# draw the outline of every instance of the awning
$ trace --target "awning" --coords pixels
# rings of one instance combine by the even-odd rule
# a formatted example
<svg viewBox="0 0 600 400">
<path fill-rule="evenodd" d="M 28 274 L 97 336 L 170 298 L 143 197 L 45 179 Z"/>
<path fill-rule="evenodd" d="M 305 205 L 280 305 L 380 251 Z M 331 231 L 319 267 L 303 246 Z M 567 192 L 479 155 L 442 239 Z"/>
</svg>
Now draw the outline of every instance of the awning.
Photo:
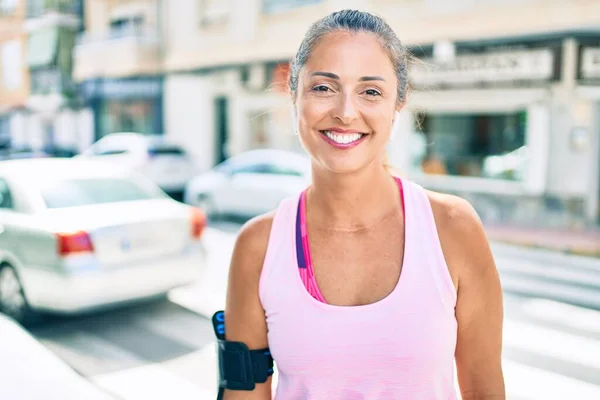
<svg viewBox="0 0 600 400">
<path fill-rule="evenodd" d="M 27 63 L 29 68 L 34 68 L 48 66 L 55 62 L 58 48 L 58 28 L 51 28 L 32 32 L 29 37 L 27 44 Z"/>
</svg>

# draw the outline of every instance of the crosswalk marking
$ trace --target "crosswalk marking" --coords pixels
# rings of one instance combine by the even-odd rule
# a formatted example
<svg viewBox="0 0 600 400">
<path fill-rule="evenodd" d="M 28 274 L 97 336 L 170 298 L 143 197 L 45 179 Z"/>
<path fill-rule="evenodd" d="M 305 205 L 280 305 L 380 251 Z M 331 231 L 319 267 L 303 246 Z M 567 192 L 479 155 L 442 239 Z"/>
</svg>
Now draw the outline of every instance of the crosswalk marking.
<svg viewBox="0 0 600 400">
<path fill-rule="evenodd" d="M 91 379 L 93 383 L 111 393 L 124 400 L 162 400 L 170 398 L 181 400 L 214 400 L 214 393 L 202 388 L 183 378 L 175 374 L 170 372 L 162 366 L 157 364 L 151 364 L 112 373 L 96 376 Z"/>
<path fill-rule="evenodd" d="M 575 363 L 600 370 L 600 342 L 585 338 L 549 329 L 518 321 L 507 319 L 504 324 L 504 337 L 503 343 L 505 347 L 509 347 L 516 348 L 554 358 Z"/>
<path fill-rule="evenodd" d="M 600 399 L 600 387 L 555 373 L 513 362 L 508 360 L 504 360 L 503 364 L 506 386 L 507 399 L 530 400 L 563 400 L 567 399 L 588 400 Z"/>
<path fill-rule="evenodd" d="M 530 299 L 523 303 L 522 309 L 529 317 L 541 320 L 555 323 L 581 330 L 600 334 L 600 320 L 598 312 L 590 309 L 585 309 L 580 307 L 545 299 Z"/>
</svg>

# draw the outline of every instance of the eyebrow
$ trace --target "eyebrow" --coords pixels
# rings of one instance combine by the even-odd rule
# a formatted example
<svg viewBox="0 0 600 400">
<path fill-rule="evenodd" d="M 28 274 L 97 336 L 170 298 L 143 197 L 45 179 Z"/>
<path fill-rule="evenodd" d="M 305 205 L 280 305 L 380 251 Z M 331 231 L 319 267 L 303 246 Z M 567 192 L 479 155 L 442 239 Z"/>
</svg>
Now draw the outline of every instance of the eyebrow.
<svg viewBox="0 0 600 400">
<path fill-rule="evenodd" d="M 312 73 L 311 76 L 322 76 L 337 80 L 341 79 L 340 78 L 339 76 L 333 73 L 317 71 L 317 72 Z M 364 76 L 359 79 L 359 81 L 384 81 L 386 80 L 381 77 L 377 76 Z"/>
</svg>

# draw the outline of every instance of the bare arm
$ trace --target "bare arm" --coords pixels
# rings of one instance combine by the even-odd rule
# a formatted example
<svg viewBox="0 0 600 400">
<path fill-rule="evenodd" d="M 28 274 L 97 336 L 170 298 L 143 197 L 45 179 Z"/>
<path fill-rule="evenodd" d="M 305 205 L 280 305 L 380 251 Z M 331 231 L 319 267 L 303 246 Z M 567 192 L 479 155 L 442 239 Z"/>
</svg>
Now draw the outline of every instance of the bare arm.
<svg viewBox="0 0 600 400">
<path fill-rule="evenodd" d="M 258 287 L 272 222 L 273 214 L 267 214 L 250 221 L 242 227 L 235 244 L 230 267 L 225 314 L 226 340 L 243 342 L 251 349 L 258 349 L 268 347 L 266 317 L 259 298 Z M 257 384 L 253 391 L 225 391 L 224 400 L 271 400 L 271 377 L 267 382 L 262 384 Z"/>
<path fill-rule="evenodd" d="M 502 346 L 503 302 L 500 281 L 490 247 L 480 220 L 472 206 L 465 200 L 452 196 L 444 196 L 443 207 L 438 205 L 441 223 L 438 227 L 446 259 L 458 289 L 458 294 L 455 312 L 458 323 L 458 331 L 457 346 L 455 355 L 459 385 L 463 400 L 502 400 L 506 398 L 501 360 Z"/>
</svg>

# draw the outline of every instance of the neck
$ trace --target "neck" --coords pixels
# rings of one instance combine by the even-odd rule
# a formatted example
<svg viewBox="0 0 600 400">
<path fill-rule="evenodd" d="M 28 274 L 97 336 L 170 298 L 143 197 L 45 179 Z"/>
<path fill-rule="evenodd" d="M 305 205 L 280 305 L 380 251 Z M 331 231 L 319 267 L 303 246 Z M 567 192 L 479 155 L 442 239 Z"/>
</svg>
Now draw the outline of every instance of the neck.
<svg viewBox="0 0 600 400">
<path fill-rule="evenodd" d="M 390 214 L 399 209 L 401 203 L 397 184 L 383 166 L 378 163 L 362 170 L 351 174 L 334 174 L 313 168 L 313 182 L 307 193 L 307 208 L 312 220 L 320 226 L 325 226 L 329 229 L 350 230 L 358 230 L 370 227 Z"/>
</svg>

